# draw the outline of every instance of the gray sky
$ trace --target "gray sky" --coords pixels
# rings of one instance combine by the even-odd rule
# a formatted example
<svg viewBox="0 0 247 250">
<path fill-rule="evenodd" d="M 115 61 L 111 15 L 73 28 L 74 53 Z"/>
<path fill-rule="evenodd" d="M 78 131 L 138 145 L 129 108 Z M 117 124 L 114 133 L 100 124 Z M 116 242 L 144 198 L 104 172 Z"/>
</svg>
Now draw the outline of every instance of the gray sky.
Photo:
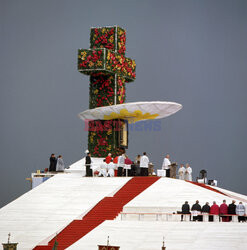
<svg viewBox="0 0 247 250">
<path fill-rule="evenodd" d="M 81 158 L 87 146 L 87 134 L 84 130 L 84 124 L 76 115 L 88 108 L 89 78 L 77 72 L 77 48 L 89 48 L 90 27 L 94 26 L 119 25 L 127 30 L 127 49 L 126 56 L 135 59 L 137 64 L 137 79 L 127 85 L 127 102 L 140 101 L 174 101 L 182 104 L 184 108 L 175 115 L 162 120 L 160 131 L 145 132 L 141 131 L 130 131 L 128 155 L 132 158 L 145 150 L 156 167 L 160 166 L 165 153 L 170 153 L 172 160 L 181 163 L 191 162 L 194 179 L 201 169 L 207 169 L 209 179 L 217 179 L 220 186 L 230 190 L 246 194 L 246 182 L 247 116 L 246 112 L 247 102 L 247 49 L 247 1 L 243 0 L 134 0 L 126 1 L 39 0 L 0 0 L 0 118 L 0 154 L 1 158 L 0 193 L 0 207 L 29 190 L 29 184 L 25 179 L 34 171 L 48 167 L 49 163 L 48 159 L 51 153 L 62 154 L 67 165 Z"/>
</svg>

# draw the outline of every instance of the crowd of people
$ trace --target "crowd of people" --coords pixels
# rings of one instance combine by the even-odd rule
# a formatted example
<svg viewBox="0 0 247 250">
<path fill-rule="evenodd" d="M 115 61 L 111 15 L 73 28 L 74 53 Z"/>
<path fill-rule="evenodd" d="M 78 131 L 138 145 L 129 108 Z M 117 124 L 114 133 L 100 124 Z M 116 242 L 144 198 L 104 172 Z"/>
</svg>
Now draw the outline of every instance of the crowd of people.
<svg viewBox="0 0 247 250">
<path fill-rule="evenodd" d="M 209 216 L 208 220 L 210 221 L 214 221 L 214 215 L 218 215 L 220 221 L 220 218 L 223 222 L 227 222 L 232 221 L 232 216 L 237 214 L 238 218 L 238 222 L 245 222 L 246 220 L 246 213 L 245 206 L 240 201 L 238 205 L 235 205 L 236 202 L 233 200 L 231 204 L 227 205 L 225 200 L 223 200 L 223 202 L 220 206 L 216 204 L 215 200 L 211 206 L 210 207 L 209 202 L 207 202 L 201 207 L 198 200 L 192 205 L 191 210 L 187 200 L 182 206 L 181 217 L 181 221 L 183 221 L 184 217 L 184 215 L 188 215 L 190 216 L 190 220 L 197 221 L 203 221 L 203 215 L 207 215 Z"/>
<path fill-rule="evenodd" d="M 95 175 L 106 177 L 111 177 L 116 176 L 115 171 L 117 174 L 117 176 L 142 176 L 155 175 L 155 172 L 149 173 L 150 160 L 145 151 L 142 155 L 137 155 L 134 161 L 130 160 L 130 158 L 124 153 L 113 158 L 111 153 L 107 154 L 109 155 L 103 160 L 103 162 L 99 164 L 96 169 L 92 170 L 92 165 L 98 165 L 94 163 L 92 161 L 90 152 L 85 151 L 87 154 L 85 162 L 86 170 L 86 176 L 89 177 Z M 176 178 L 177 174 L 177 169 L 176 171 L 177 163 L 170 162 L 170 156 L 168 153 L 164 158 L 162 166 L 162 170 L 165 170 L 165 176 L 167 177 Z M 187 163 L 184 168 L 184 164 L 181 164 L 178 170 L 178 175 L 179 179 L 192 181 L 192 169 L 188 163 Z"/>
<path fill-rule="evenodd" d="M 176 178 L 176 171 L 177 163 L 171 163 L 170 159 L 170 155 L 168 153 L 163 160 L 162 168 L 164 171 L 165 169 L 166 177 Z M 178 170 L 178 175 L 179 179 L 184 180 L 192 181 L 192 169 L 189 164 L 188 162 L 187 165 L 186 163 L 184 168 L 184 164 L 180 164 L 180 166 Z"/>
<path fill-rule="evenodd" d="M 148 176 L 149 159 L 146 153 L 145 151 L 142 156 L 138 154 L 134 162 L 130 160 L 130 158 L 124 153 L 119 156 L 117 156 L 113 158 L 110 152 L 108 155 L 103 161 L 97 168 L 93 170 L 92 167 L 92 161 L 90 152 L 87 152 L 87 155 L 85 160 L 86 170 L 86 176 L 89 177 L 94 175 L 98 175 L 100 177 L 111 177 L 115 176 L 115 170 L 116 172 L 118 177 L 125 176 L 134 176 L 138 175 L 143 176 Z"/>
<path fill-rule="evenodd" d="M 65 168 L 65 165 L 63 160 L 62 155 L 60 155 L 56 158 L 55 154 L 51 154 L 50 159 L 49 172 L 63 172 Z"/>
</svg>

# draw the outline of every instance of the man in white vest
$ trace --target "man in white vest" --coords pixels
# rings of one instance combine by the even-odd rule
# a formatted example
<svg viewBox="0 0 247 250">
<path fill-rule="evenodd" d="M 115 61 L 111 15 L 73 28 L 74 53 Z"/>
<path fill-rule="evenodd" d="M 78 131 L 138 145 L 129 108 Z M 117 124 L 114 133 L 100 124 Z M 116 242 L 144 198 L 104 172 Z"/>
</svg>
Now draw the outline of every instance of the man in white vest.
<svg viewBox="0 0 247 250">
<path fill-rule="evenodd" d="M 148 171 L 149 159 L 146 154 L 146 153 L 145 151 L 141 157 L 140 162 L 141 176 L 148 176 Z"/>
<path fill-rule="evenodd" d="M 170 156 L 171 155 L 167 154 L 163 161 L 162 168 L 164 170 L 166 170 L 166 177 L 170 177 L 170 167 L 171 163 L 170 160 Z"/>
</svg>

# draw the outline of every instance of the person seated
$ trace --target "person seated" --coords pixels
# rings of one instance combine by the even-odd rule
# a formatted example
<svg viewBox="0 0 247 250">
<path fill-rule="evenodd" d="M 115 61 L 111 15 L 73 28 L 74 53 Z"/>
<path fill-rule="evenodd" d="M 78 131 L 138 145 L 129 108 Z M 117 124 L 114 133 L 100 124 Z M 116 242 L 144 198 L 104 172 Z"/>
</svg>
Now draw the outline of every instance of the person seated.
<svg viewBox="0 0 247 250">
<path fill-rule="evenodd" d="M 228 214 L 233 215 L 237 214 L 236 213 L 236 204 L 235 206 L 236 201 L 234 200 L 232 200 L 232 203 L 228 205 Z M 232 221 L 232 216 L 229 216 L 229 221 Z"/>
<path fill-rule="evenodd" d="M 238 222 L 245 222 L 245 206 L 241 203 L 243 202 L 239 202 L 239 203 L 236 207 L 236 213 L 238 216 Z"/>
<path fill-rule="evenodd" d="M 201 221 L 202 221 L 202 216 L 200 215 L 201 213 L 201 207 L 198 200 L 197 200 L 195 204 L 193 205 L 191 209 L 191 213 L 193 217 L 193 221 L 198 221 L 196 220 Z"/>
<path fill-rule="evenodd" d="M 189 213 L 190 217 L 190 222 L 191 220 L 190 205 L 189 206 L 188 201 L 185 201 L 185 204 L 182 205 L 182 210 L 181 221 L 183 221 L 183 219 L 184 215 L 188 215 Z"/>
<path fill-rule="evenodd" d="M 114 172 L 115 168 L 116 168 L 114 163 L 112 161 L 108 164 L 107 165 L 107 176 L 110 177 L 114 177 L 115 173 Z"/>
<path fill-rule="evenodd" d="M 213 205 L 211 206 L 210 211 L 209 221 L 212 221 L 210 222 L 214 221 L 213 215 L 219 215 L 219 206 L 215 203 L 217 202 L 213 201 Z"/>
<path fill-rule="evenodd" d="M 226 203 L 226 200 L 223 200 L 223 202 L 220 206 L 219 208 L 221 219 L 222 217 L 222 222 L 227 222 L 229 221 L 229 217 L 224 215 L 228 214 L 228 207 Z"/>
<path fill-rule="evenodd" d="M 210 209 L 209 202 L 206 202 L 204 206 L 203 205 L 202 209 L 201 213 L 202 211 L 202 215 L 208 215 L 210 213 Z"/>
<path fill-rule="evenodd" d="M 107 177 L 107 167 L 106 160 L 104 159 L 100 166 L 99 175 L 97 176 L 101 177 L 104 176 L 102 177 Z"/>
<path fill-rule="evenodd" d="M 106 158 L 105 157 L 105 161 L 108 165 L 110 163 L 112 159 L 111 154 L 110 152 Z"/>
</svg>

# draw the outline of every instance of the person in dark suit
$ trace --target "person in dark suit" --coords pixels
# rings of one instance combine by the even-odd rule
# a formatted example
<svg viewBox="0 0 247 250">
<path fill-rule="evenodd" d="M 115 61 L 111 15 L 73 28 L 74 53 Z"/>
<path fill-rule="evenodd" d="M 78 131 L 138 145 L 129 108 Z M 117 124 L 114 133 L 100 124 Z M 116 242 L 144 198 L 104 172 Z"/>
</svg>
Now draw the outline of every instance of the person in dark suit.
<svg viewBox="0 0 247 250">
<path fill-rule="evenodd" d="M 200 215 L 201 211 L 201 207 L 198 200 L 197 200 L 195 204 L 194 203 L 191 209 L 193 217 L 193 221 L 198 221 L 196 220 L 201 221 L 202 221 L 202 216 Z"/>
<path fill-rule="evenodd" d="M 202 214 L 209 214 L 210 213 L 210 209 L 209 202 L 206 202 L 205 205 L 202 206 L 202 212 L 201 210 Z M 203 220 L 203 215 L 202 218 Z"/>
<path fill-rule="evenodd" d="M 228 210 L 228 214 L 235 215 L 236 215 L 236 208 L 235 201 L 234 199 L 230 205 L 229 203 Z M 232 216 L 229 216 L 229 221 L 233 220 L 232 219 Z"/>
<path fill-rule="evenodd" d="M 188 201 L 185 201 L 185 204 L 182 205 L 182 210 L 181 221 L 183 221 L 183 216 L 189 214 L 191 214 L 190 211 L 190 204 L 189 206 Z M 191 219 L 191 215 L 190 216 L 190 221 Z"/>
<path fill-rule="evenodd" d="M 86 177 L 92 177 L 93 175 L 92 176 L 91 161 L 91 154 L 89 153 L 87 153 L 86 160 L 85 159 L 86 171 Z"/>
<path fill-rule="evenodd" d="M 56 170 L 57 160 L 55 156 L 55 154 L 51 154 L 50 160 L 49 171 L 51 172 L 55 172 Z"/>
</svg>

